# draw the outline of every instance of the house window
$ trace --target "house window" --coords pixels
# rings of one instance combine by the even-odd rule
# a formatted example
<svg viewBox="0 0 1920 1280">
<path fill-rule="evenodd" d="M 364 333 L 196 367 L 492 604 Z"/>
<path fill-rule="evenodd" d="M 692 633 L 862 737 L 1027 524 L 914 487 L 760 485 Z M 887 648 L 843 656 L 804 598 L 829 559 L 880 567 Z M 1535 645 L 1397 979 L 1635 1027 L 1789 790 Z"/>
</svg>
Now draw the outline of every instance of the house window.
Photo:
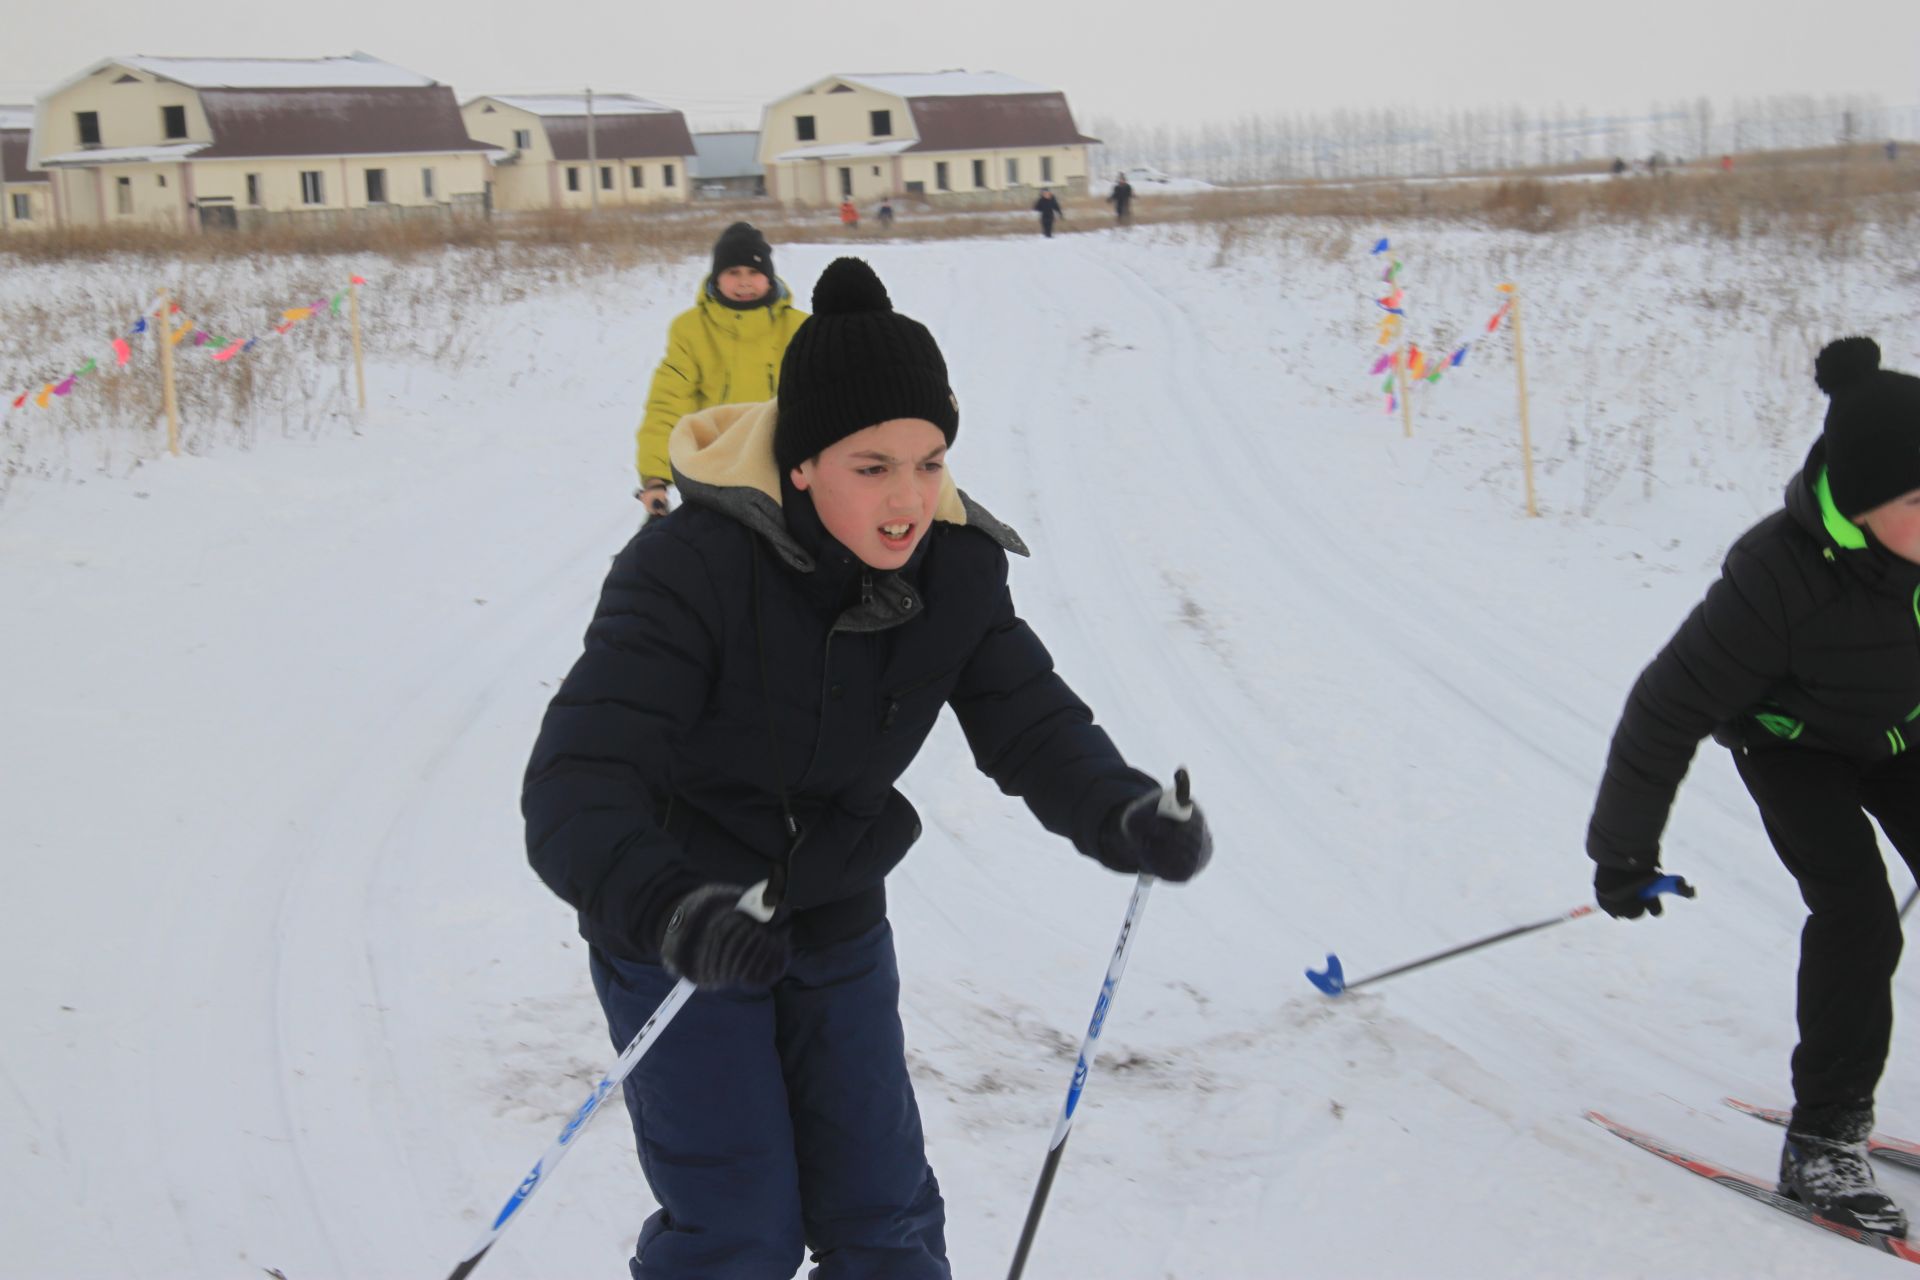
<svg viewBox="0 0 1920 1280">
<path fill-rule="evenodd" d="M 1019 159 L 1009 157 L 1006 161 L 1006 181 L 1008 186 L 1020 186 L 1019 167 Z"/>
<path fill-rule="evenodd" d="M 611 192 L 614 188 L 614 167 L 609 165 L 602 165 L 600 169 L 600 189 Z"/>
<path fill-rule="evenodd" d="M 948 191 L 952 189 L 950 185 L 949 166 L 948 162 L 941 161 L 935 163 L 935 186 L 937 191 Z"/>
<path fill-rule="evenodd" d="M 435 175 L 432 167 L 424 167 L 421 172 L 423 198 L 430 200 L 435 199 Z"/>
<path fill-rule="evenodd" d="M 384 169 L 367 169 L 365 173 L 366 199 L 369 204 L 382 204 L 387 202 L 387 192 L 386 173 Z"/>
<path fill-rule="evenodd" d="M 301 171 L 302 203 L 308 205 L 320 205 L 325 203 L 323 177 L 322 171 Z"/>
<path fill-rule="evenodd" d="M 1040 157 L 1041 179 L 1043 183 L 1050 184 L 1054 181 L 1053 164 L 1053 157 Z"/>
<path fill-rule="evenodd" d="M 133 195 L 130 177 L 118 177 L 116 185 L 116 204 L 117 212 L 122 215 L 130 215 L 133 211 Z"/>
<path fill-rule="evenodd" d="M 180 140 L 188 137 L 186 114 L 186 108 L 182 106 L 166 106 L 162 107 L 164 137 L 168 140 Z"/>
<path fill-rule="evenodd" d="M 569 192 L 577 192 L 581 190 L 580 169 L 576 166 L 569 166 L 566 170 L 566 187 Z"/>
<path fill-rule="evenodd" d="M 633 189 L 644 189 L 644 168 L 640 165 L 631 165 L 630 170 L 630 183 Z"/>
<path fill-rule="evenodd" d="M 81 147 L 96 147 L 101 145 L 101 138 L 98 112 L 76 112 L 76 123 Z"/>
<path fill-rule="evenodd" d="M 257 173 L 249 173 L 245 175 L 246 202 L 249 206 L 258 207 L 262 204 L 261 191 L 261 175 Z"/>
<path fill-rule="evenodd" d="M 30 196 L 24 193 L 14 193 L 11 198 L 12 216 L 15 221 L 32 221 L 32 204 Z"/>
<path fill-rule="evenodd" d="M 972 171 L 973 185 L 975 189 L 984 189 L 987 185 L 987 165 L 985 159 L 974 159 L 972 163 Z"/>
<path fill-rule="evenodd" d="M 816 140 L 815 117 L 809 115 L 805 116 L 797 116 L 795 120 L 796 136 L 798 141 L 807 142 Z"/>
<path fill-rule="evenodd" d="M 531 131 L 526 129 L 518 129 L 513 132 L 513 144 L 515 148 L 523 151 L 531 149 Z"/>
<path fill-rule="evenodd" d="M 870 112 L 871 136 L 878 138 L 891 136 L 891 110 L 875 110 Z"/>
<path fill-rule="evenodd" d="M 676 167 L 670 163 L 662 166 L 663 174 L 663 187 L 672 188 L 676 185 Z"/>
</svg>

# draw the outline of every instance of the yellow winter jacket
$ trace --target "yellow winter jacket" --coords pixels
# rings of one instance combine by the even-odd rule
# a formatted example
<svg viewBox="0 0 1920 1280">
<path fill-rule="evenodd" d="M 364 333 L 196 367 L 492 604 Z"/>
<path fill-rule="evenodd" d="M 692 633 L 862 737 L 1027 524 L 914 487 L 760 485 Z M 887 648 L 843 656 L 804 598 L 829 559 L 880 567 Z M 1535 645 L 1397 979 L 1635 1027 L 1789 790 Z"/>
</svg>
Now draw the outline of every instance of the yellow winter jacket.
<svg viewBox="0 0 1920 1280">
<path fill-rule="evenodd" d="M 711 294 L 711 279 L 703 280 L 697 305 L 676 317 L 670 327 L 666 354 L 655 372 L 637 438 L 637 468 L 642 478 L 669 478 L 668 438 L 673 427 L 684 416 L 716 405 L 760 402 L 775 398 L 780 364 L 787 345 L 807 314 L 792 306 L 790 291 L 776 278 L 775 299 L 771 304 L 739 312 L 724 305 Z"/>
</svg>

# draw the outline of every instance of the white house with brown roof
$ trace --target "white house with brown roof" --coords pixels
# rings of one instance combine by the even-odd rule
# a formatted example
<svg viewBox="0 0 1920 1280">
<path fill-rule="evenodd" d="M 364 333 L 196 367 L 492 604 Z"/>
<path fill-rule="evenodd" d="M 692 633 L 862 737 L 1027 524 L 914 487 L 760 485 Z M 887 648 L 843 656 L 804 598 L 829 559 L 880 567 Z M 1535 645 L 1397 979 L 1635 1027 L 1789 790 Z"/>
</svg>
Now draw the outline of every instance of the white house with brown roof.
<svg viewBox="0 0 1920 1280">
<path fill-rule="evenodd" d="M 830 76 L 770 104 L 763 113 L 760 152 L 769 196 L 801 206 L 836 205 L 848 197 L 860 205 L 883 197 L 922 196 L 934 202 L 998 202 L 1011 192 L 1084 189 L 1088 173 L 1088 147 L 1098 141 L 1079 132 L 1063 93 L 997 72 L 944 72 Z"/>
<path fill-rule="evenodd" d="M 61 225 L 232 226 L 270 216 L 338 216 L 347 211 L 484 210 L 488 196 L 489 148 L 468 135 L 451 87 L 357 52 L 351 56 L 304 59 L 122 57 L 105 59 L 48 91 L 36 103 L 29 163 L 51 174 L 55 209 Z"/>
<path fill-rule="evenodd" d="M 630 94 L 578 94 L 497 95 L 474 98 L 463 105 L 462 114 L 470 134 L 496 149 L 496 202 L 499 208 L 514 210 L 610 207 L 687 201 L 690 188 L 689 167 L 696 150 L 682 112 Z"/>
<path fill-rule="evenodd" d="M 46 173 L 30 168 L 27 162 L 33 113 L 33 107 L 0 105 L 0 235 L 49 228 L 54 222 L 51 181 Z"/>
</svg>

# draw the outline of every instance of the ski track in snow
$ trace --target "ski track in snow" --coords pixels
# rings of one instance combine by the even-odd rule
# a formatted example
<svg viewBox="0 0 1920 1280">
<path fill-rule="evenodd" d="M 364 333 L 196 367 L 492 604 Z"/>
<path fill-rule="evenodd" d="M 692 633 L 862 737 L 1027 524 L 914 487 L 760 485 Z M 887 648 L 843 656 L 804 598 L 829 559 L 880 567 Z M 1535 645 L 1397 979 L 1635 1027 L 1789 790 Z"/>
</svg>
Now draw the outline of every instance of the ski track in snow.
<svg viewBox="0 0 1920 1280">
<path fill-rule="evenodd" d="M 1206 250 L 1135 233 L 867 248 L 897 303 L 940 337 L 963 405 L 955 476 L 1035 549 L 1012 569 L 1016 602 L 1128 755 L 1161 777 L 1187 763 L 1220 842 L 1206 877 L 1154 889 L 1034 1255 L 1030 1275 L 1193 1280 L 1303 1276 L 1863 1275 L 1882 1260 L 1738 1207 L 1593 1132 L 1579 1111 L 1598 1104 L 1742 1166 L 1766 1167 L 1773 1138 L 1717 1113 L 1720 1093 L 1779 1096 L 1790 1042 L 1792 893 L 1724 775 L 1692 781 L 1668 844 L 1707 888 L 1652 926 L 1581 922 L 1333 1003 L 1299 975 L 1338 946 L 1352 977 L 1582 900 L 1581 826 L 1624 686 L 1603 637 L 1668 630 L 1680 617 L 1663 594 L 1639 631 L 1584 614 L 1586 591 L 1626 609 L 1612 565 L 1630 536 L 1496 515 L 1451 500 L 1459 459 L 1316 388 L 1315 356 L 1356 345 L 1323 301 L 1343 284 L 1299 257 L 1294 303 L 1206 265 Z M 605 565 L 635 525 L 624 468 L 658 333 L 691 291 L 692 269 L 632 307 L 616 283 L 530 304 L 529 330 L 559 334 L 525 370 L 375 369 L 385 400 L 362 435 L 154 465 L 138 482 L 20 483 L 0 513 L 0 586 L 33 620 L 0 657 L 40 682 L 0 693 L 0 711 L 27 731 L 0 762 L 27 867 L 0 929 L 23 984 L 8 1000 L 18 1034 L 0 1054 L 10 1237 L 0 1274 L 201 1276 L 400 1277 L 450 1268 L 612 1058 L 570 918 L 524 866 L 516 808 L 519 773 L 547 696 L 577 651 Z M 959 1276 L 995 1275 L 1007 1262 L 1130 886 L 1073 854 L 982 779 L 948 716 L 905 781 L 927 835 L 891 881 L 910 1052 Z M 615 1274 L 649 1203 L 614 1105 L 484 1264 L 493 1277 Z M 1920 1101 L 1895 1051 L 1882 1127 L 1920 1129 Z M 802 298 L 832 248 L 781 249 Z M 1465 381 L 1433 393 L 1440 412 L 1498 396 Z M 1542 653 L 1556 615 L 1593 631 Z M 1540 616 L 1502 616 L 1526 592 L 1538 593 Z"/>
</svg>

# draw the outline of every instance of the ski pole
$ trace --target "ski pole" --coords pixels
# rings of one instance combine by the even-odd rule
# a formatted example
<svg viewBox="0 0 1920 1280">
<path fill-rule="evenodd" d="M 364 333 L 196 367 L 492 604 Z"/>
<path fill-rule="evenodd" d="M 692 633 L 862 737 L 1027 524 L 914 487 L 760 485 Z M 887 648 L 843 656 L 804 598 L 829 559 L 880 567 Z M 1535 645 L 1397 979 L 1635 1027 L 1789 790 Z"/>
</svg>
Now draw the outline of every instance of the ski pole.
<svg viewBox="0 0 1920 1280">
<path fill-rule="evenodd" d="M 1081 1046 L 1074 1073 L 1021 1233 L 1007 1280 L 1020 1280 L 1071 1128 L 1077 1104 L 1088 1081 L 1099 1038 L 1128 959 L 1136 929 L 1155 878 L 1144 872 L 1139 874 L 1087 1032 Z M 1156 813 L 1185 823 L 1193 813 L 1187 769 L 1179 768 L 1176 772 L 1173 792 L 1162 791 Z"/>
<path fill-rule="evenodd" d="M 576 1112 L 512 1194 L 488 1228 L 450 1274 L 449 1280 L 461 1280 L 470 1275 L 529 1199 L 551 1174 L 608 1095 L 618 1088 L 696 990 L 695 983 L 681 978 L 605 1073 Z M 745 891 L 736 907 L 763 923 L 771 919 L 775 909 L 762 897 L 769 884 L 765 880 Z"/>
<path fill-rule="evenodd" d="M 1306 969 L 1306 977 L 1325 995 L 1336 997 L 1352 990 L 1498 943 L 1594 914 L 1598 910 L 1593 904 L 1584 904 L 1565 913 L 1540 921 L 1508 929 L 1366 977 L 1354 982 L 1346 982 L 1338 954 L 1328 953 L 1326 972 Z M 1673 893 L 1686 898 L 1696 897 L 1696 890 L 1681 877 L 1665 874 L 1640 892 L 1641 899 L 1649 902 L 1662 894 Z"/>
</svg>

